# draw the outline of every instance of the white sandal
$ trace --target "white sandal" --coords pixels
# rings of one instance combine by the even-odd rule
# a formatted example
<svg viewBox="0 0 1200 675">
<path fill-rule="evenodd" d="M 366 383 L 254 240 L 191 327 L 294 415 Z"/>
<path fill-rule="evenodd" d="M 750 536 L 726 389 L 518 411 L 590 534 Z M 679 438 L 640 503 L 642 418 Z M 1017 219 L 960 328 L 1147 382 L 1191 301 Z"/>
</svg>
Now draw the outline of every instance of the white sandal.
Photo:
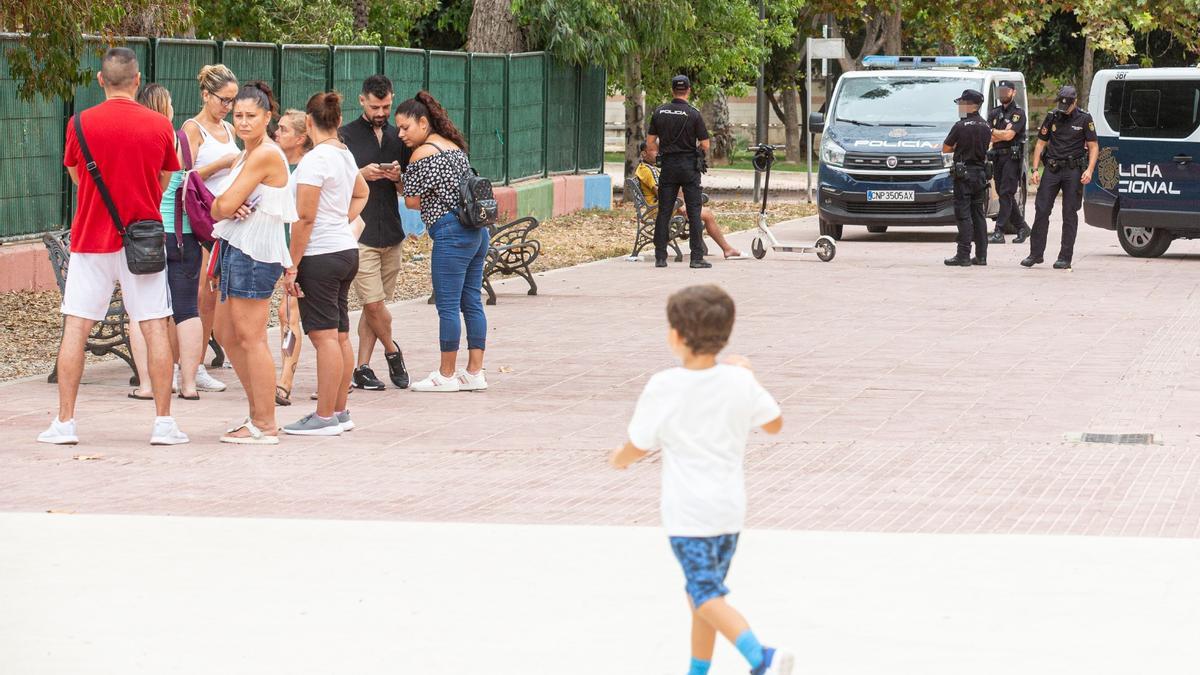
<svg viewBox="0 0 1200 675">
<path fill-rule="evenodd" d="M 220 441 L 224 443 L 248 445 L 276 445 L 280 442 L 277 436 L 270 436 L 266 435 L 252 423 L 248 416 L 243 422 L 236 426 L 227 430 L 226 434 L 221 437 Z M 249 436 L 234 436 L 230 435 L 242 429 L 246 429 L 250 434 Z"/>
</svg>

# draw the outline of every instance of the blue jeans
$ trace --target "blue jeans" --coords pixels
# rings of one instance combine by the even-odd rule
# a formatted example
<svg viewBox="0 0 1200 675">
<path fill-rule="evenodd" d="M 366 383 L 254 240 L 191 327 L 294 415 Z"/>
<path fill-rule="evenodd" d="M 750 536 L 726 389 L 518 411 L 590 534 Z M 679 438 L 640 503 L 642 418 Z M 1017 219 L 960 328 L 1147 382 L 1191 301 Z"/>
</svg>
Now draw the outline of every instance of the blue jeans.
<svg viewBox="0 0 1200 675">
<path fill-rule="evenodd" d="M 427 229 L 433 242 L 431 265 L 432 282 L 439 319 L 440 352 L 458 352 L 461 334 L 460 312 L 465 320 L 468 349 L 485 349 L 487 326 L 481 294 L 484 265 L 489 244 L 489 233 L 487 229 L 472 229 L 464 227 L 454 213 L 448 213 Z"/>
</svg>

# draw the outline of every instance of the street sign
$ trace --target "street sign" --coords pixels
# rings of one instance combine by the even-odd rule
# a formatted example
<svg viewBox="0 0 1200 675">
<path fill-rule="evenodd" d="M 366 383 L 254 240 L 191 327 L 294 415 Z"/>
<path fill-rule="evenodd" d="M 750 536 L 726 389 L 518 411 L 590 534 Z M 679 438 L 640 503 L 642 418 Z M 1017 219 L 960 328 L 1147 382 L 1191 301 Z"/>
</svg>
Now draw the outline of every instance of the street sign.
<svg viewBox="0 0 1200 675">
<path fill-rule="evenodd" d="M 838 59 L 849 58 L 844 39 L 840 38 L 809 38 L 807 41 L 807 54 L 810 59 Z"/>
</svg>

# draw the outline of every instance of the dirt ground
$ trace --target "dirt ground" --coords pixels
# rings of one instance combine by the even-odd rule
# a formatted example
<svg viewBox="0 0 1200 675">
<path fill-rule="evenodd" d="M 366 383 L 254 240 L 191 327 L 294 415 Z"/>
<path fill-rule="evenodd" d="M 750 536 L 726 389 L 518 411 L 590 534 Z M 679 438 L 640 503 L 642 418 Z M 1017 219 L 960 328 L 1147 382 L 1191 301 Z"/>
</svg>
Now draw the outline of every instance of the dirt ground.
<svg viewBox="0 0 1200 675">
<path fill-rule="evenodd" d="M 50 373 L 58 348 L 61 320 L 58 310 L 61 300 L 59 291 L 17 292 L 0 294 L 0 381 Z M 542 223 L 533 235 L 541 242 L 541 254 L 533 268 L 538 272 L 629 254 L 633 240 L 633 207 L 619 205 L 612 210 L 581 212 L 551 219 Z M 430 239 L 423 238 L 403 244 L 405 263 L 398 280 L 394 300 L 404 300 L 428 295 L 431 291 L 429 268 Z M 754 205 L 747 202 L 719 201 L 712 204 L 722 228 L 728 231 L 739 231 L 753 226 Z M 809 215 L 815 211 L 811 205 L 778 203 L 771 206 L 771 218 L 773 222 Z M 352 293 L 350 306 L 356 310 L 360 306 Z M 272 312 L 271 326 L 278 322 Z"/>
</svg>

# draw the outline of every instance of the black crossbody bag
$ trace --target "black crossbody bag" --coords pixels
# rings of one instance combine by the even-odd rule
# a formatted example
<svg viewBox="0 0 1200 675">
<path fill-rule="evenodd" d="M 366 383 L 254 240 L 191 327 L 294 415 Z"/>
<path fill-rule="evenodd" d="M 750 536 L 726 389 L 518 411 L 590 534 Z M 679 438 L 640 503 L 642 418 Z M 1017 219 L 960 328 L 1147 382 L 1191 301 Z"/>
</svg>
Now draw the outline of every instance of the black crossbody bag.
<svg viewBox="0 0 1200 675">
<path fill-rule="evenodd" d="M 74 119 L 74 127 L 86 164 L 86 168 L 108 210 L 114 225 L 121 236 L 127 265 L 131 273 L 138 275 L 154 274 L 163 271 L 166 266 L 166 257 L 164 241 L 164 226 L 160 220 L 140 220 L 126 224 L 122 224 L 118 211 L 104 182 L 84 137 L 80 114 L 75 114 Z"/>
</svg>

